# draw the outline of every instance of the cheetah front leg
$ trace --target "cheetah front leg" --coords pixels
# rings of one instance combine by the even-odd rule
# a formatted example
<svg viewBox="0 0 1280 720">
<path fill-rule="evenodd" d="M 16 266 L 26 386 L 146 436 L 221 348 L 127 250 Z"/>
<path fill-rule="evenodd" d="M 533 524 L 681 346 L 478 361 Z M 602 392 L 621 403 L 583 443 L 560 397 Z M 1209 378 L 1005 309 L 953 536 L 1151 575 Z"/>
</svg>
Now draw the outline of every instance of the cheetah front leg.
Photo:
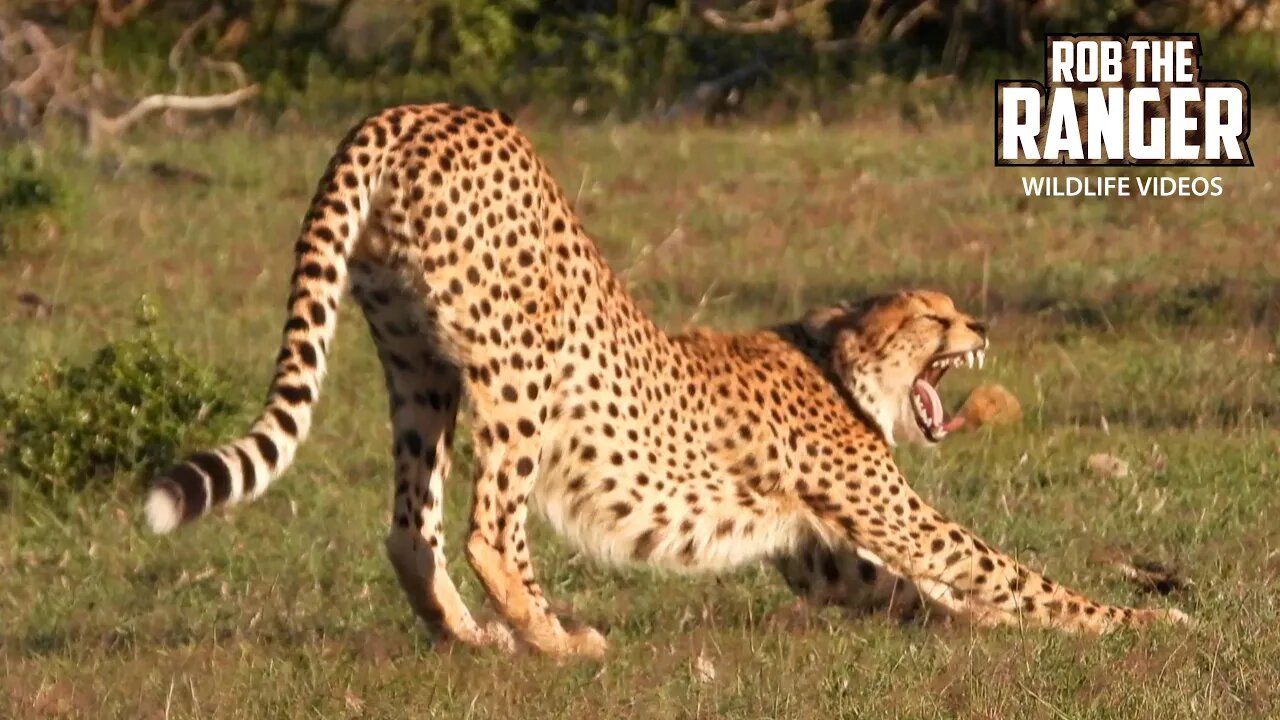
<svg viewBox="0 0 1280 720">
<path fill-rule="evenodd" d="M 1024 624 L 1103 633 L 1122 627 L 1143 625 L 1161 619 L 1185 621 L 1187 616 L 1176 610 L 1126 608 L 1100 604 L 1062 586 L 1016 562 L 928 506 L 910 488 L 887 457 L 872 476 L 845 478 L 834 486 L 831 495 L 803 497 L 833 538 L 868 548 L 896 572 L 916 583 L 926 593 L 952 597 L 984 624 Z"/>
<path fill-rule="evenodd" d="M 541 405 L 530 397 L 539 391 L 530 391 L 528 382 L 515 383 L 504 377 L 497 392 L 484 382 L 472 382 L 469 387 L 477 413 L 477 426 L 472 429 L 478 468 L 470 538 L 466 547 L 469 561 L 501 615 L 511 624 L 520 638 L 538 651 L 557 656 L 602 657 L 607 645 L 601 634 L 589 626 L 567 631 L 551 609 L 535 578 L 526 531 L 528 504 L 539 471 L 541 440 Z M 539 379 L 528 381 L 541 388 Z"/>
<path fill-rule="evenodd" d="M 510 631 L 498 621 L 481 626 L 473 618 L 446 570 L 443 529 L 443 484 L 449 473 L 455 423 L 462 386 L 456 369 L 435 355 L 410 310 L 412 300 L 386 271 L 358 261 L 352 265 L 353 295 L 362 307 L 384 369 L 390 405 L 393 434 L 394 492 L 391 527 L 385 542 L 386 552 L 413 612 L 442 636 L 476 646 L 491 646 L 508 651 L 515 649 Z"/>
</svg>

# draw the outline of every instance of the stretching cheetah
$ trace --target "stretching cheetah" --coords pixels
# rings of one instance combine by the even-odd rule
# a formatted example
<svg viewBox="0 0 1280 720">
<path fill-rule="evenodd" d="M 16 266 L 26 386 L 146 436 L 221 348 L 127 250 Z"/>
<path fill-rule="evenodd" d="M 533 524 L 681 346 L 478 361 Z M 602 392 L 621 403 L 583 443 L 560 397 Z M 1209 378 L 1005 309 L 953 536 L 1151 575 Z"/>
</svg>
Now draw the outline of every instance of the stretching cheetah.
<svg viewBox="0 0 1280 720">
<path fill-rule="evenodd" d="M 934 388 L 948 367 L 986 350 L 986 328 L 937 293 L 911 292 L 815 311 L 800 322 L 754 333 L 665 335 L 640 311 L 605 262 L 527 140 L 504 114 L 469 108 L 430 105 L 390 108 L 353 127 L 330 161 L 300 231 L 282 344 L 265 409 L 246 436 L 218 449 L 197 453 L 157 480 L 145 506 L 152 529 L 164 533 L 221 505 L 258 497 L 289 464 L 311 424 L 344 287 L 349 282 L 376 342 L 390 397 L 395 463 L 393 521 L 385 547 L 414 612 L 452 639 L 510 649 L 517 640 L 552 655 L 601 655 L 606 641 L 592 628 L 564 629 L 535 579 L 526 534 L 528 504 L 535 501 L 560 533 L 599 558 L 692 571 L 720 570 L 763 558 L 777 558 L 791 581 L 812 590 L 828 573 L 801 558 L 815 548 L 831 548 L 842 563 L 858 548 L 944 604 L 989 622 L 1017 622 L 1100 632 L 1182 613 L 1099 605 L 1022 566 L 923 503 L 899 473 L 890 450 L 904 435 L 935 442 L 951 428 Z M 441 525 L 455 419 L 464 395 L 471 402 L 477 474 L 466 556 L 504 622 L 476 623 L 446 571 Z"/>
</svg>

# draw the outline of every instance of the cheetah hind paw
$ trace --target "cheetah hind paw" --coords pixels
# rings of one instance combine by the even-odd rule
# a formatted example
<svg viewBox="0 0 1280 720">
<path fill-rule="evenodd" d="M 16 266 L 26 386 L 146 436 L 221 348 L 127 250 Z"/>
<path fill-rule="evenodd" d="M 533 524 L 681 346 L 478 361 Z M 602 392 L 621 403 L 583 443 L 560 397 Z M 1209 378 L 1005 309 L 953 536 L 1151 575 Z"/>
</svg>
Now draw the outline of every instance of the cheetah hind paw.
<svg viewBox="0 0 1280 720">
<path fill-rule="evenodd" d="M 499 650 L 506 654 L 514 654 L 516 647 L 516 640 L 511 630 L 504 623 L 495 620 L 485 623 L 481 630 L 484 644 Z"/>
</svg>

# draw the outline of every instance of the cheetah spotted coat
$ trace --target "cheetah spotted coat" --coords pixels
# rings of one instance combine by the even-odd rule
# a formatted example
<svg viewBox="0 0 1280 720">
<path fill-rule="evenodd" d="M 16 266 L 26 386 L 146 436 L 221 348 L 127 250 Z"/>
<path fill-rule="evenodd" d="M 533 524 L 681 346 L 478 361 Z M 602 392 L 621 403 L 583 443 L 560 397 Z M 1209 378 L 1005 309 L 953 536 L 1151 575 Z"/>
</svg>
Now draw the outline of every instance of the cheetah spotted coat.
<svg viewBox="0 0 1280 720">
<path fill-rule="evenodd" d="M 385 372 L 394 434 L 394 511 L 386 549 L 413 611 L 453 640 L 510 648 L 520 641 L 547 653 L 599 655 L 606 645 L 595 629 L 562 627 L 535 579 L 526 532 L 528 506 L 536 503 L 558 531 L 599 558 L 686 570 L 715 570 L 772 558 L 796 590 L 821 598 L 873 592 L 878 578 L 904 578 L 933 602 L 985 622 L 1013 622 L 1096 631 L 1149 621 L 1165 612 L 1102 606 L 1027 569 L 931 508 L 911 489 L 894 463 L 890 448 L 912 378 L 938 353 L 985 343 L 984 330 L 937 293 L 909 293 L 757 333 L 666 335 L 642 313 L 609 268 L 527 140 L 502 113 L 429 104 L 388 109 L 362 122 L 343 139 L 321 179 L 300 233 L 277 368 L 264 411 L 244 437 L 214 450 L 197 453 L 155 481 L 146 506 L 153 529 L 164 533 L 221 505 L 256 498 L 289 465 L 309 429 L 334 334 L 338 304 L 348 284 L 368 323 Z M 476 623 L 446 571 L 441 513 L 457 411 L 464 398 L 471 404 L 477 468 L 467 558 L 503 620 Z"/>
</svg>

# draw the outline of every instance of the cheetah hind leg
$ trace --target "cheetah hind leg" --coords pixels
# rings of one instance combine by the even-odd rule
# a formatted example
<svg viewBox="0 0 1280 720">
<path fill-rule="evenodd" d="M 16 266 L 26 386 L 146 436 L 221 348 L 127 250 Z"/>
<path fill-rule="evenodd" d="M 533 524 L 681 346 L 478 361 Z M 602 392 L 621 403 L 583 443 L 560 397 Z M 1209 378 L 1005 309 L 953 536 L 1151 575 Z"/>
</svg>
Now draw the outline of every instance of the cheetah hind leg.
<svg viewBox="0 0 1280 720">
<path fill-rule="evenodd" d="M 518 429 L 538 416 L 536 410 L 525 407 L 516 431 L 512 433 L 501 423 L 476 428 L 473 439 L 476 457 L 481 462 L 476 483 L 471 535 L 467 547 L 467 554 L 473 570 L 485 586 L 491 600 L 522 640 L 540 652 L 557 657 L 577 657 L 600 658 L 605 654 L 607 644 L 602 634 L 587 625 L 567 630 L 552 611 L 542 589 L 535 580 L 526 531 L 528 502 L 538 471 L 538 442 L 536 430 L 528 435 Z M 472 386 L 473 399 L 484 390 Z"/>
<path fill-rule="evenodd" d="M 363 309 L 383 365 L 391 407 L 395 484 L 391 527 L 385 542 L 386 552 L 412 611 L 440 636 L 474 646 L 494 647 L 507 653 L 515 649 L 510 629 L 496 621 L 481 625 L 474 620 L 447 572 L 443 533 L 443 484 L 450 471 L 452 442 L 462 386 L 456 369 L 435 357 L 410 314 L 404 311 L 411 299 L 380 271 L 360 262 L 352 264 L 353 293 Z M 369 301 L 375 297 L 393 300 L 383 304 Z"/>
</svg>

